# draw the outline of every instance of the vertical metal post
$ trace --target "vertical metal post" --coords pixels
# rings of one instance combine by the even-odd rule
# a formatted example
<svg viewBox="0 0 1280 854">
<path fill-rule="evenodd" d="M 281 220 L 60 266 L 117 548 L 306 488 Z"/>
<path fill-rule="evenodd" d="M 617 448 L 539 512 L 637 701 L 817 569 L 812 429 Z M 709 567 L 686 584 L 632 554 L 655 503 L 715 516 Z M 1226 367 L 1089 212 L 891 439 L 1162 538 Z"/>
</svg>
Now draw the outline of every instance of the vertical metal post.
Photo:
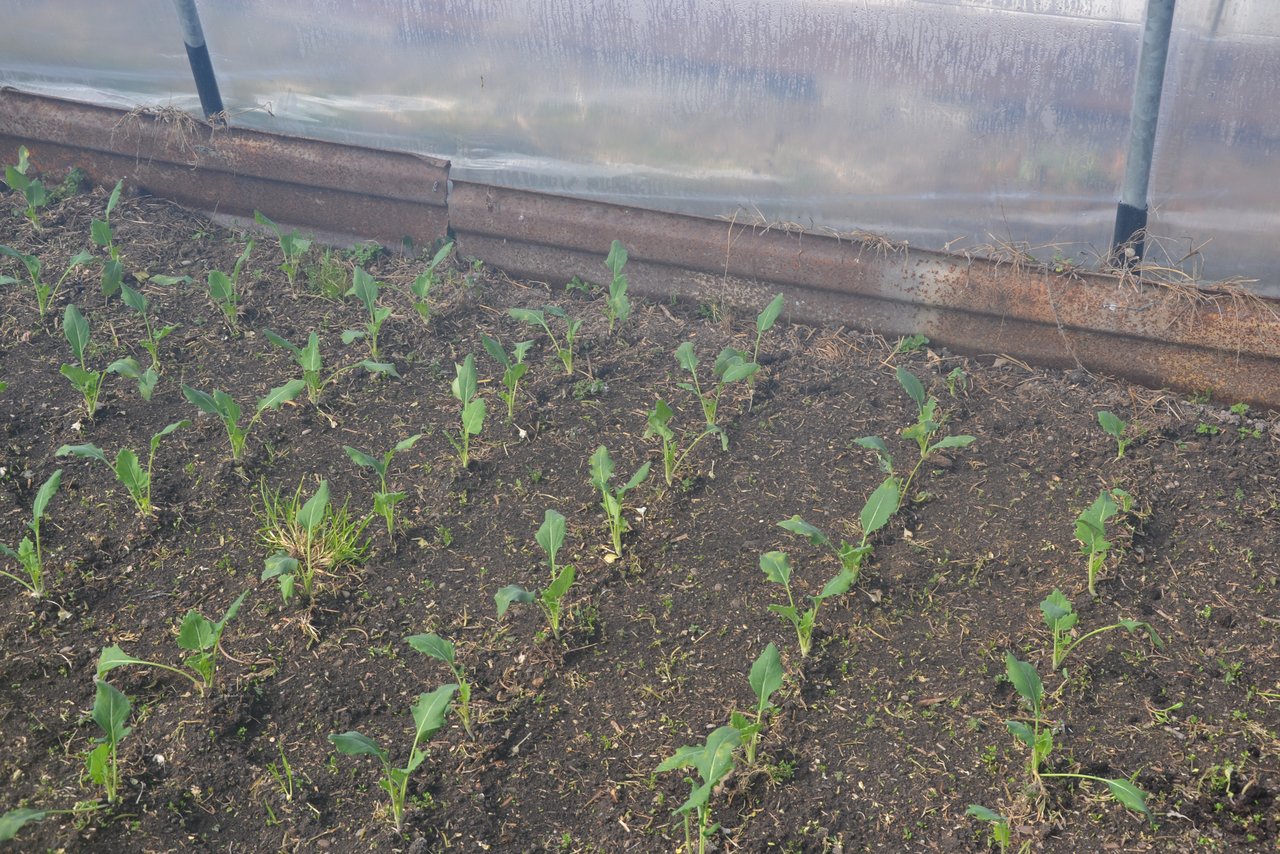
<svg viewBox="0 0 1280 854">
<path fill-rule="evenodd" d="M 195 0 L 173 0 L 179 18 L 186 50 L 203 111 L 208 121 L 223 121 L 224 108 L 197 10 Z"/>
<path fill-rule="evenodd" d="M 1131 117 L 1130 136 L 1124 176 L 1117 210 L 1112 247 L 1112 260 L 1115 265 L 1132 266 L 1142 259 L 1145 241 L 1142 236 L 1147 225 L 1149 182 L 1169 44 L 1174 12 L 1175 0 L 1148 0 Z"/>
</svg>

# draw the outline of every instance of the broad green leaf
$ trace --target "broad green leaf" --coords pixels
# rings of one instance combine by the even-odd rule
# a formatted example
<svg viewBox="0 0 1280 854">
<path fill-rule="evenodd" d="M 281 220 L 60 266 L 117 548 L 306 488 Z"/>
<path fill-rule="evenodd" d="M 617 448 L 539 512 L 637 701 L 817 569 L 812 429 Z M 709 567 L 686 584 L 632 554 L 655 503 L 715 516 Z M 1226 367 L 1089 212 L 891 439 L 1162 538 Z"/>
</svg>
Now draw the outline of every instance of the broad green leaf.
<svg viewBox="0 0 1280 854">
<path fill-rule="evenodd" d="M 265 338 L 271 343 L 286 350 L 294 355 L 296 358 L 300 359 L 302 355 L 302 349 L 298 347 L 271 330 L 264 329 L 262 333 Z"/>
<path fill-rule="evenodd" d="M 687 801 L 673 812 L 677 813 L 687 813 L 707 804 L 713 791 L 722 778 L 733 768 L 734 754 L 741 741 L 740 733 L 733 726 L 722 726 L 710 734 L 705 745 L 698 753 L 691 756 L 694 766 L 698 771 L 703 782 L 692 791 Z"/>
<path fill-rule="evenodd" d="M 610 250 L 604 262 L 605 266 L 612 272 L 615 277 L 620 275 L 628 260 L 628 253 L 624 245 L 621 241 L 614 239 L 611 244 Z"/>
<path fill-rule="evenodd" d="M 518 321 L 530 324 L 542 325 L 546 325 L 545 315 L 542 311 L 517 308 L 511 308 L 508 312 L 509 316 Z"/>
<path fill-rule="evenodd" d="M 226 612 L 223 616 L 215 625 L 215 630 L 218 636 L 220 637 L 227 624 L 235 618 L 250 590 L 245 590 L 228 608 Z"/>
<path fill-rule="evenodd" d="M 77 445 L 64 445 L 58 448 L 55 452 L 55 456 L 73 456 L 84 458 L 96 459 L 106 464 L 110 465 L 103 451 L 95 445 L 91 443 Z"/>
<path fill-rule="evenodd" d="M 123 283 L 124 268 L 121 262 L 117 260 L 111 259 L 103 262 L 101 278 L 101 290 L 105 297 L 113 296 L 120 291 Z"/>
<path fill-rule="evenodd" d="M 726 384 L 739 381 L 748 378 L 757 372 L 759 365 L 753 362 L 736 362 L 729 365 L 725 370 L 721 376 L 721 381 Z"/>
<path fill-rule="evenodd" d="M 49 815 L 49 811 L 26 808 L 19 808 L 9 811 L 0 817 L 0 842 L 5 842 L 13 840 L 22 827 L 29 823 L 42 821 Z"/>
<path fill-rule="evenodd" d="M 762 554 L 759 559 L 759 566 L 770 581 L 789 586 L 791 571 L 788 555 L 784 552 L 775 550 Z"/>
<path fill-rule="evenodd" d="M 568 592 L 575 578 L 576 572 L 574 566 L 570 564 L 562 567 L 550 585 L 542 591 L 542 599 L 549 604 L 558 603 Z"/>
<path fill-rule="evenodd" d="M 929 450 L 938 450 L 952 448 L 959 448 L 966 447 L 975 441 L 976 437 L 969 435 L 952 435 L 943 438 L 931 446 Z"/>
<path fill-rule="evenodd" d="M 1011 653 L 1007 653 L 1005 658 L 1007 676 L 1017 692 L 1022 697 L 1028 702 L 1033 713 L 1038 717 L 1040 713 L 1043 691 L 1043 687 L 1039 674 L 1034 666 L 1026 662 L 1019 660 Z"/>
<path fill-rule="evenodd" d="M 381 461 L 351 446 L 344 446 L 344 450 L 350 459 L 358 465 L 372 469 L 377 472 L 383 473 L 383 465 Z"/>
<path fill-rule="evenodd" d="M 675 357 L 678 364 L 685 370 L 691 373 L 695 373 L 698 361 L 694 351 L 692 342 L 686 341 L 679 346 L 675 352 Z"/>
<path fill-rule="evenodd" d="M 1103 410 L 1097 413 L 1097 418 L 1100 425 L 1107 434 L 1118 439 L 1122 437 L 1128 424 L 1110 411 Z"/>
<path fill-rule="evenodd" d="M 865 503 L 860 515 L 860 522 L 863 532 L 864 540 L 887 523 L 898 510 L 899 506 L 901 486 L 897 478 L 891 476 L 884 481 L 872 494 Z"/>
<path fill-rule="evenodd" d="M 118 204 L 121 194 L 123 183 L 123 179 L 118 180 L 111 193 L 105 211 L 105 216 L 108 218 Z"/>
<path fill-rule="evenodd" d="M 84 352 L 90 340 L 90 331 L 88 323 L 78 308 L 73 304 L 68 304 L 64 312 L 64 320 L 63 325 L 64 333 L 78 362 L 84 364 Z"/>
<path fill-rule="evenodd" d="M 279 387 L 272 389 L 257 403 L 256 410 L 259 414 L 267 409 L 277 409 L 285 403 L 294 399 L 305 390 L 306 386 L 302 379 L 294 379 Z"/>
<path fill-rule="evenodd" d="M 179 648 L 190 651 L 207 651 L 212 649 L 217 640 L 217 628 L 215 624 L 196 611 L 191 609 L 185 616 L 180 626 L 177 641 Z"/>
<path fill-rule="evenodd" d="M 1078 617 L 1074 612 L 1071 602 L 1060 590 L 1055 588 L 1039 605 L 1045 622 L 1050 629 L 1057 632 L 1066 632 L 1076 624 Z"/>
<path fill-rule="evenodd" d="M 1162 640 L 1151 625 L 1145 622 L 1125 619 L 1119 621 L 1119 624 L 1132 633 L 1136 633 L 1140 630 L 1144 630 L 1148 635 L 1154 646 L 1158 649 L 1163 649 L 1164 647 Z"/>
<path fill-rule="evenodd" d="M 148 473 L 141 468 L 136 453 L 130 449 L 124 448 L 118 452 L 114 468 L 117 477 L 121 482 L 137 500 L 141 499 L 145 496 L 149 486 L 150 478 Z"/>
<path fill-rule="evenodd" d="M 749 677 L 749 683 L 759 701 L 759 708 L 763 709 L 767 706 L 771 695 L 782 686 L 784 678 L 784 670 L 778 650 L 773 643 L 769 643 L 752 666 Z"/>
<path fill-rule="evenodd" d="M 360 366 L 369 372 L 374 374 L 393 377 L 397 379 L 402 378 L 393 363 L 381 362 L 365 359 L 360 362 Z"/>
<path fill-rule="evenodd" d="M 112 232 L 109 223 L 106 221 L 94 219 L 91 222 L 91 238 L 93 243 L 100 247 L 106 247 L 111 243 L 112 237 Z"/>
<path fill-rule="evenodd" d="M 567 527 L 565 516 L 552 509 L 547 509 L 544 513 L 544 519 L 535 536 L 535 541 L 546 553 L 552 564 L 555 564 L 556 556 L 565 539 Z"/>
<path fill-rule="evenodd" d="M 452 665 L 455 663 L 455 647 L 451 642 L 433 633 L 415 635 L 405 638 L 406 642 L 414 649 L 436 659 Z"/>
<path fill-rule="evenodd" d="M 329 488 L 327 480 L 322 480 L 314 495 L 297 511 L 295 522 L 307 532 L 308 536 L 313 536 L 324 520 L 329 508 Z"/>
<path fill-rule="evenodd" d="M 283 552 L 277 552 L 264 560 L 264 570 L 261 576 L 261 581 L 284 576 L 291 576 L 297 572 L 300 567 L 299 560 Z"/>
<path fill-rule="evenodd" d="M 185 398 L 191 403 L 205 413 L 221 417 L 222 413 L 219 408 L 213 397 L 202 391 L 193 388 L 185 384 L 181 384 L 181 390 Z"/>
<path fill-rule="evenodd" d="M 526 604 L 535 601 L 535 595 L 521 586 L 512 584 L 502 588 L 495 593 L 495 601 L 497 609 L 497 617 L 502 617 L 511 604 Z"/>
<path fill-rule="evenodd" d="M 374 756 L 384 763 L 388 762 L 388 755 L 379 745 L 367 736 L 356 731 L 349 731 L 341 734 L 329 734 L 328 739 L 338 751 L 348 755 L 363 755 Z"/>
<path fill-rule="evenodd" d="M 1006 823 L 1005 817 L 984 806 L 978 805 L 970 805 L 966 811 L 966 815 L 990 822 L 995 823 Z"/>
<path fill-rule="evenodd" d="M 150 276 L 150 281 L 155 284 L 162 286 L 172 286 L 182 284 L 189 284 L 193 281 L 191 277 L 186 275 L 180 276 L 161 275 Z"/>
<path fill-rule="evenodd" d="M 813 546 L 830 547 L 832 544 L 828 536 L 819 529 L 803 520 L 799 515 L 794 515 L 789 519 L 779 521 L 778 526 L 790 532 L 807 538 Z"/>
<path fill-rule="evenodd" d="M 756 320 L 757 331 L 760 335 L 768 331 L 772 328 L 780 314 L 785 302 L 784 295 L 779 292 L 758 316 Z"/>
<path fill-rule="evenodd" d="M 136 360 L 132 357 L 125 357 L 112 362 L 106 369 L 108 373 L 113 373 L 128 379 L 139 380 L 143 375 L 143 370 Z"/>
<path fill-rule="evenodd" d="M 497 340 L 487 335 L 482 334 L 482 344 L 486 352 L 496 361 L 506 369 L 512 368 L 512 363 L 502 346 Z"/>
<path fill-rule="evenodd" d="M 117 645 L 112 645 L 104 648 L 100 654 L 97 666 L 97 675 L 100 679 L 107 672 L 117 667 L 128 665 L 148 665 L 146 661 L 132 656 L 126 653 Z"/>
<path fill-rule="evenodd" d="M 1009 732 L 1028 747 L 1034 747 L 1036 739 L 1034 729 L 1021 721 L 1006 721 L 1006 726 Z"/>
<path fill-rule="evenodd" d="M 148 307 L 148 302 L 144 294 L 127 285 L 121 285 L 120 294 L 122 301 L 129 307 L 140 314 L 146 315 Z"/>
<path fill-rule="evenodd" d="M 398 453 L 410 449 L 422 438 L 424 434 L 419 433 L 402 440 L 395 445 L 393 449 L 393 453 Z"/>
<path fill-rule="evenodd" d="M 856 580 L 854 573 L 842 569 L 840 573 L 832 577 L 824 586 L 818 595 L 811 598 L 818 602 L 831 597 L 846 594 Z"/>
<path fill-rule="evenodd" d="M 614 475 L 614 464 L 608 451 L 604 445 L 600 445 L 592 455 L 589 461 L 591 476 L 591 483 L 594 488 L 601 491 L 606 491 L 608 482 Z"/>
<path fill-rule="evenodd" d="M 415 743 L 432 737 L 443 725 L 458 686 L 452 683 L 441 686 L 432 692 L 421 694 L 412 709 L 412 714 L 415 724 Z"/>
<path fill-rule="evenodd" d="M 454 397 L 465 404 L 473 399 L 477 392 L 477 380 L 474 356 L 469 353 L 461 364 L 455 364 L 456 377 L 451 384 L 451 390 Z"/>
<path fill-rule="evenodd" d="M 42 485 L 38 491 L 33 504 L 33 521 L 37 526 L 43 517 L 47 506 L 59 489 L 62 475 L 62 469 L 57 469 Z"/>
<path fill-rule="evenodd" d="M 150 445 L 153 451 L 157 448 L 161 439 L 171 434 L 177 430 L 190 426 L 192 422 L 184 419 L 167 425 L 154 435 L 151 440 Z"/>
<path fill-rule="evenodd" d="M 694 766 L 696 759 L 705 749 L 704 745 L 686 746 L 679 747 L 673 755 L 659 764 L 655 770 L 660 773 Z"/>
<path fill-rule="evenodd" d="M 640 485 L 648 477 L 651 467 L 651 462 L 645 462 L 633 475 L 618 491 L 619 495 L 628 492 Z"/>
<path fill-rule="evenodd" d="M 483 429 L 483 425 L 487 411 L 487 403 L 484 398 L 477 397 L 469 401 L 464 405 L 461 415 L 461 422 L 464 430 L 470 435 L 479 435 Z"/>
<path fill-rule="evenodd" d="M 111 749 L 109 744 L 101 740 L 98 745 L 86 755 L 86 769 L 92 781 L 99 785 L 105 785 L 107 778 Z"/>
<path fill-rule="evenodd" d="M 108 743 L 117 744 L 129 731 L 124 725 L 131 711 L 131 705 L 126 696 L 113 686 L 103 680 L 98 680 L 95 701 L 92 711 L 92 718 L 105 733 Z"/>
<path fill-rule="evenodd" d="M 924 408 L 926 401 L 926 396 L 924 388 L 919 379 L 913 374 L 902 366 L 897 366 L 895 374 L 899 383 L 920 409 Z"/>
<path fill-rule="evenodd" d="M 379 292 L 379 287 L 371 275 L 361 267 L 356 267 L 353 272 L 353 285 L 346 293 L 347 296 L 355 296 L 366 308 L 370 315 L 374 313 Z"/>
<path fill-rule="evenodd" d="M 208 273 L 207 280 L 210 297 L 216 302 L 224 306 L 235 303 L 234 282 L 227 274 L 217 270 L 213 270 Z"/>
<path fill-rule="evenodd" d="M 1146 804 L 1146 795 L 1141 789 L 1126 779 L 1107 779 L 1106 783 L 1112 795 L 1126 808 L 1150 818 L 1151 814 Z"/>
</svg>

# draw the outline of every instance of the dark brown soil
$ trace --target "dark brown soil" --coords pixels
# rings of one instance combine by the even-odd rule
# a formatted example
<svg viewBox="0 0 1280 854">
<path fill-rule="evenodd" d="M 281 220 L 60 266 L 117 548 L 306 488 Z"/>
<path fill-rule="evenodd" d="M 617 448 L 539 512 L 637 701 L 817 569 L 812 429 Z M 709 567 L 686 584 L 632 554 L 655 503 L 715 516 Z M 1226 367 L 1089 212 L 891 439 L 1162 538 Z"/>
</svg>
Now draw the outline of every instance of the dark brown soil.
<svg viewBox="0 0 1280 854">
<path fill-rule="evenodd" d="M 178 384 L 228 391 L 246 407 L 300 372 L 264 329 L 301 344 L 316 329 L 330 369 L 365 358 L 365 343 L 341 344 L 341 331 L 363 324 L 363 307 L 287 283 L 274 240 L 261 236 L 245 270 L 240 332 L 231 331 L 205 292 L 208 271 L 229 271 L 248 238 L 156 199 L 125 199 L 112 217 L 129 280 L 149 297 L 155 319 L 180 326 L 161 346 L 162 377 L 152 402 L 112 374 L 94 420 L 58 368 L 72 357 L 60 327 L 66 302 L 76 302 L 93 327 L 92 366 L 130 354 L 146 365 L 138 314 L 99 292 L 97 267 L 74 272 L 43 323 L 17 264 L 7 257 L 0 357 L 0 542 L 17 546 L 38 487 L 58 467 L 65 472 L 42 533 L 51 580 L 48 598 L 36 601 L 11 582 L 0 608 L 3 809 L 67 809 L 102 797 L 83 771 L 97 728 L 90 718 L 97 658 L 104 645 L 177 666 L 176 625 L 192 607 L 217 617 L 242 590 L 253 591 L 225 635 L 219 685 L 205 698 L 173 673 L 127 666 L 106 677 L 133 700 L 120 803 L 23 827 L 14 849 L 88 851 L 238 850 L 674 851 L 685 844 L 677 808 L 689 793 L 681 772 L 655 773 L 660 762 L 754 705 L 747 672 L 767 642 L 780 648 L 787 673 L 753 768 L 742 762 L 711 797 L 719 851 L 984 850 L 990 835 L 965 809 L 979 803 L 1009 816 L 1015 844 L 1038 850 L 1276 850 L 1280 764 L 1280 600 L 1277 595 L 1279 497 L 1276 423 L 1075 372 L 1040 371 L 1001 356 L 974 358 L 783 322 L 764 336 L 755 393 L 732 386 L 720 407 L 731 448 L 703 441 L 672 488 L 665 488 L 656 442 L 642 435 L 655 398 L 668 400 L 683 431 L 702 422 L 672 353 L 692 340 L 708 383 L 711 362 L 725 345 L 751 350 L 756 307 L 638 304 L 631 320 L 610 336 L 599 292 L 509 280 L 496 271 L 456 264 L 439 287 L 429 328 L 412 311 L 407 288 L 426 260 L 369 260 L 392 312 L 379 343 L 402 380 L 346 371 L 314 406 L 303 397 L 253 426 L 243 467 L 232 465 L 223 427 L 184 400 Z M 758 568 L 762 551 L 787 550 L 800 592 L 813 593 L 838 569 L 834 557 L 776 526 L 793 514 L 856 542 L 860 509 L 884 476 L 857 437 L 883 436 L 902 469 L 918 452 L 898 434 L 915 414 L 893 371 L 909 368 L 938 399 L 949 432 L 978 438 L 925 464 L 903 509 L 879 534 L 858 586 L 821 607 L 812 655 L 801 658 L 793 630 L 766 607 L 786 597 Z M 327 579 L 310 613 L 261 580 L 260 486 L 311 495 L 321 477 L 356 514 L 367 513 L 377 479 L 347 459 L 344 444 L 379 453 L 417 431 L 425 438 L 393 460 L 390 486 L 406 491 L 394 540 L 375 519 L 365 566 Z M 474 688 L 476 740 L 451 716 L 412 778 L 404 833 L 393 831 L 375 760 L 335 754 L 327 735 L 359 728 L 406 761 L 415 697 L 453 679 L 443 665 L 408 648 L 403 638 L 428 630 L 452 639 Z M 1132 779 L 1149 794 L 1152 822 L 1122 807 L 1098 784 L 1048 778 L 1039 792 L 1005 720 L 1028 718 L 1004 672 L 1007 651 L 1040 669 L 1057 746 L 1045 769 Z M 537 587 L 547 573 L 533 537 L 548 507 L 569 519 L 563 560 L 577 565 L 565 636 L 557 643 L 532 605 L 495 618 L 494 591 L 512 582 Z M 0 243 L 38 255 L 52 277 L 88 239 L 107 197 L 99 190 L 46 208 L 37 231 L 9 204 L 0 223 Z M 142 520 L 106 465 L 53 455 L 64 443 L 144 450 L 154 431 L 186 417 L 195 423 L 163 440 L 155 459 L 156 517 Z M 1127 618 L 1149 621 L 1166 644 L 1116 630 L 1085 641 L 1054 675 L 1038 604 L 1056 587 L 1071 597 L 1085 631 Z M 648 459 L 657 471 L 626 499 L 634 528 L 614 561 L 587 459 L 604 442 L 623 480 Z M 1109 487 L 1131 492 L 1136 505 L 1111 528 L 1114 552 L 1089 598 L 1075 517 Z M 475 354 L 490 416 L 466 471 L 446 437 L 459 423 L 449 383 L 466 353 Z M 583 321 L 574 376 L 566 376 L 545 336 L 511 321 L 505 310 L 555 303 Z M 513 424 L 504 424 L 498 366 L 481 348 L 481 335 L 535 341 Z M 1139 436 L 1121 459 L 1095 417 L 1110 408 Z M 285 756 L 293 772 L 290 797 L 270 771 Z M 154 275 L 192 276 L 192 284 L 154 285 Z"/>
</svg>

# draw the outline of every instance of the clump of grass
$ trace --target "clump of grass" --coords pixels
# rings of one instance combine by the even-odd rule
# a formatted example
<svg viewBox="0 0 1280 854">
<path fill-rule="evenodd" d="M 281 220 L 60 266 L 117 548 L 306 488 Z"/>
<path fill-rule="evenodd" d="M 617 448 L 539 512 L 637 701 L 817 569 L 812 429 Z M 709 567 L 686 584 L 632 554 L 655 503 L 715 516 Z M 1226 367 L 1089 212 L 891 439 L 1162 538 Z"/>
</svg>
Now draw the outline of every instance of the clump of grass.
<svg viewBox="0 0 1280 854">
<path fill-rule="evenodd" d="M 290 496 L 282 496 L 281 491 L 269 489 L 264 479 L 260 487 L 262 503 L 259 532 L 261 541 L 272 553 L 263 577 L 280 579 L 282 595 L 286 601 L 293 597 L 295 579 L 301 581 L 303 595 L 310 601 L 324 584 L 324 579 L 335 575 L 339 570 L 359 565 L 368 557 L 369 545 L 363 534 L 372 517 L 354 518 L 346 505 L 336 506 L 329 502 L 327 481 L 322 481 L 316 493 L 304 501 L 302 485 Z"/>
<path fill-rule="evenodd" d="M 314 261 L 303 269 L 309 290 L 321 298 L 335 302 L 341 302 L 347 290 L 352 268 L 344 261 L 341 253 L 326 248 Z"/>
</svg>

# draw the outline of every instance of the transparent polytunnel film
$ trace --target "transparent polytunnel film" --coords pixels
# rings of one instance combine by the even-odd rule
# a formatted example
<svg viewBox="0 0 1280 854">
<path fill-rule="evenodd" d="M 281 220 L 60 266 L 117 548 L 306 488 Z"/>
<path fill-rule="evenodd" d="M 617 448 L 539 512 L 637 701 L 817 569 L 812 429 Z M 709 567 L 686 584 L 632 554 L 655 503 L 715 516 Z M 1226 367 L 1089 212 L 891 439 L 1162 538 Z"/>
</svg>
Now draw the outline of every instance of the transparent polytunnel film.
<svg viewBox="0 0 1280 854">
<path fill-rule="evenodd" d="M 198 5 L 226 108 L 237 126 L 449 157 L 455 178 L 685 213 L 793 223 L 822 230 L 875 232 L 919 246 L 957 250 L 1027 244 L 1041 257 L 1090 262 L 1108 250 L 1124 159 L 1145 0 L 482 0 L 200 0 Z M 1280 5 L 1266 0 L 1178 0 L 1152 180 L 1151 260 L 1175 263 L 1204 279 L 1243 277 L 1273 295 L 1280 256 L 1274 241 L 1280 215 L 1271 189 L 1280 185 L 1280 76 Z M 106 4 L 84 0 L 5 0 L 11 25 L 0 31 L 0 84 L 114 106 L 170 106 L 199 111 L 173 4 L 167 0 Z"/>
</svg>

